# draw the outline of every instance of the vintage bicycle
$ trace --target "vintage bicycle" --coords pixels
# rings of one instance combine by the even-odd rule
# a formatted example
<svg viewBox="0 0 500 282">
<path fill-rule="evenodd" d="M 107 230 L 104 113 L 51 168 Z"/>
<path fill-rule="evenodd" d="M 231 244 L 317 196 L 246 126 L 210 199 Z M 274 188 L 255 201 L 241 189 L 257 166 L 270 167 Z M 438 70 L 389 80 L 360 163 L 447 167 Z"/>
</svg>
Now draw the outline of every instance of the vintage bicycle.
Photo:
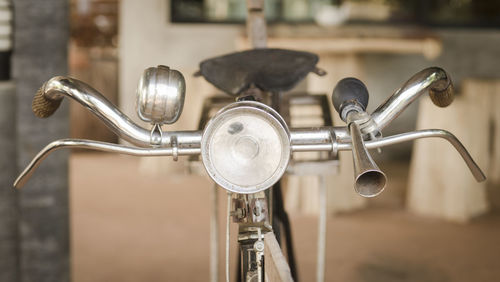
<svg viewBox="0 0 500 282">
<path fill-rule="evenodd" d="M 290 128 L 282 113 L 286 112 L 277 99 L 293 87 L 310 72 L 322 73 L 316 68 L 317 56 L 306 52 L 265 48 L 240 52 L 208 60 L 200 64 L 200 73 L 210 82 L 234 96 L 235 101 L 223 107 L 207 120 L 201 130 L 164 131 L 161 125 L 174 123 L 182 113 L 186 87 L 182 73 L 165 66 L 152 67 L 144 71 L 137 90 L 137 114 L 143 120 L 152 124 L 150 129 L 139 126 L 117 108 L 95 89 L 81 81 L 69 77 L 57 76 L 44 83 L 33 99 L 33 112 L 43 119 L 54 113 L 66 96 L 80 103 L 99 118 L 116 134 L 133 145 L 123 145 L 80 139 L 65 139 L 54 141 L 40 151 L 15 181 L 14 187 L 21 188 L 45 158 L 56 150 L 66 148 L 89 149 L 138 156 L 167 156 L 177 160 L 179 156 L 199 156 L 207 173 L 218 186 L 228 191 L 228 227 L 230 218 L 239 225 L 238 238 L 240 256 L 239 277 L 241 281 L 258 281 L 271 280 L 290 281 L 296 278 L 288 219 L 283 208 L 279 181 L 289 168 L 293 154 L 299 152 L 323 152 L 331 159 L 335 159 L 339 151 L 352 150 L 355 174 L 354 189 L 363 197 L 374 197 L 382 192 L 387 181 L 384 173 L 377 167 L 368 150 L 417 139 L 434 137 L 446 139 L 458 152 L 478 182 L 487 179 L 460 141 L 452 133 L 439 129 L 421 130 L 383 137 L 381 131 L 408 106 L 424 93 L 428 93 L 434 103 L 442 108 L 453 102 L 453 88 L 450 77 L 443 69 L 435 67 L 424 69 L 411 78 L 371 114 L 367 113 L 368 91 L 362 82 L 354 78 L 343 79 L 336 85 L 332 96 L 333 106 L 347 125 L 300 128 Z M 278 234 L 282 228 L 285 235 L 290 268 L 280 268 L 271 263 L 264 239 L 274 240 L 282 236 L 269 237 L 265 234 Z M 228 259 L 228 234 L 226 235 L 226 280 L 229 281 Z M 270 277 L 272 271 L 278 271 L 277 276 Z"/>
</svg>

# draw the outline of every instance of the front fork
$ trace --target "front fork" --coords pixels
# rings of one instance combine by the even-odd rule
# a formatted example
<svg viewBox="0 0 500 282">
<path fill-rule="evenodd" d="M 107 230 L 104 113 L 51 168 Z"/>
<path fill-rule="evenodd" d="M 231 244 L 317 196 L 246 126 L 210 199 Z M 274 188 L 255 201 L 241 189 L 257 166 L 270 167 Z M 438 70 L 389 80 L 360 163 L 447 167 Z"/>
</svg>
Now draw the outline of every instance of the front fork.
<svg viewBox="0 0 500 282">
<path fill-rule="evenodd" d="M 259 233 L 259 239 L 240 239 L 238 240 L 240 252 L 240 259 L 241 263 L 240 266 L 241 270 L 240 281 L 253 282 L 260 282 L 264 281 L 264 245 L 263 236 L 261 232 L 257 232 Z"/>
<path fill-rule="evenodd" d="M 253 194 L 234 194 L 232 201 L 231 210 L 230 214 L 234 222 L 238 223 L 239 228 L 238 233 L 238 240 L 240 255 L 239 259 L 240 263 L 239 268 L 239 281 L 254 282 L 260 282 L 264 281 L 264 234 L 272 231 L 272 221 L 271 219 L 272 209 L 270 188 L 269 190 Z"/>
</svg>

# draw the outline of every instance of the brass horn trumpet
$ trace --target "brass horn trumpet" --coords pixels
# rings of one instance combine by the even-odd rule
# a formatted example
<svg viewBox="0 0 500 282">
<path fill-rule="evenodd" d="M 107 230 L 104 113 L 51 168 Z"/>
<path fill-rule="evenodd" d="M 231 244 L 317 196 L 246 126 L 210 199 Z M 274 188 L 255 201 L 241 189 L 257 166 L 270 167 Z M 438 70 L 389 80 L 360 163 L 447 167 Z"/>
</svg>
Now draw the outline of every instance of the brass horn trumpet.
<svg viewBox="0 0 500 282">
<path fill-rule="evenodd" d="M 343 120 L 347 122 L 352 142 L 352 151 L 354 163 L 355 179 L 355 183 L 354 187 L 356 192 L 364 197 L 373 197 L 378 195 L 384 190 L 386 183 L 386 175 L 380 170 L 371 157 L 365 146 L 358 122 L 362 121 L 367 115 L 365 111 L 368 103 L 369 95 L 366 87 L 360 80 L 351 77 L 345 78 L 338 82 L 332 94 L 332 100 L 334 107 Z"/>
<path fill-rule="evenodd" d="M 348 124 L 350 134 L 352 141 L 352 151 L 355 176 L 355 183 L 354 188 L 357 193 L 364 197 L 373 197 L 378 195 L 384 190 L 386 183 L 386 176 L 378 167 L 367 150 L 364 143 L 359 126 L 354 120 Z"/>
</svg>

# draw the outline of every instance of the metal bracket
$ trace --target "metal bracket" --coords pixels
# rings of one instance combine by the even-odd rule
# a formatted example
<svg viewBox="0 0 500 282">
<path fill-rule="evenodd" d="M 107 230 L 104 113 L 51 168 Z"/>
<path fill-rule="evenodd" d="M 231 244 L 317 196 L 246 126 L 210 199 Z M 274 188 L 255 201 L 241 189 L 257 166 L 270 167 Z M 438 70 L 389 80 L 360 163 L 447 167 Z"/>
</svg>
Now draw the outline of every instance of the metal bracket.
<svg viewBox="0 0 500 282">
<path fill-rule="evenodd" d="M 151 130 L 150 135 L 150 144 L 155 147 L 159 147 L 161 145 L 163 134 L 161 127 L 159 124 L 154 124 Z"/>
<path fill-rule="evenodd" d="M 172 154 L 173 158 L 174 161 L 178 161 L 178 145 L 177 138 L 176 136 L 172 136 L 171 139 Z"/>
</svg>

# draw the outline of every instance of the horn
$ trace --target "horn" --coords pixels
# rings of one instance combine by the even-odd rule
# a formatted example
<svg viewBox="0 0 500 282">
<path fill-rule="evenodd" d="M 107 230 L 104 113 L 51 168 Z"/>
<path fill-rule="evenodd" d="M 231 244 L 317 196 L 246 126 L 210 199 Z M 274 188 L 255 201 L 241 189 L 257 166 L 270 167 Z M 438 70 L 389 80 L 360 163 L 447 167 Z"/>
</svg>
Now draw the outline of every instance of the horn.
<svg viewBox="0 0 500 282">
<path fill-rule="evenodd" d="M 350 122 L 348 125 L 352 141 L 352 150 L 354 167 L 355 177 L 355 183 L 354 188 L 357 193 L 364 197 L 373 197 L 378 195 L 384 190 L 386 183 L 386 176 L 378 167 L 367 150 L 362 137 L 359 126 L 356 122 Z"/>
<path fill-rule="evenodd" d="M 332 100 L 334 107 L 342 119 L 347 123 L 352 141 L 352 151 L 354 163 L 355 181 L 354 187 L 356 192 L 364 197 L 374 197 L 381 193 L 385 187 L 386 181 L 386 175 L 380 170 L 371 157 L 365 146 L 361 132 L 357 121 L 364 120 L 363 115 L 368 115 L 365 111 L 369 98 L 369 94 L 367 89 L 363 82 L 358 79 L 352 77 L 348 77 L 339 81 L 333 91 L 332 96 Z"/>
</svg>

